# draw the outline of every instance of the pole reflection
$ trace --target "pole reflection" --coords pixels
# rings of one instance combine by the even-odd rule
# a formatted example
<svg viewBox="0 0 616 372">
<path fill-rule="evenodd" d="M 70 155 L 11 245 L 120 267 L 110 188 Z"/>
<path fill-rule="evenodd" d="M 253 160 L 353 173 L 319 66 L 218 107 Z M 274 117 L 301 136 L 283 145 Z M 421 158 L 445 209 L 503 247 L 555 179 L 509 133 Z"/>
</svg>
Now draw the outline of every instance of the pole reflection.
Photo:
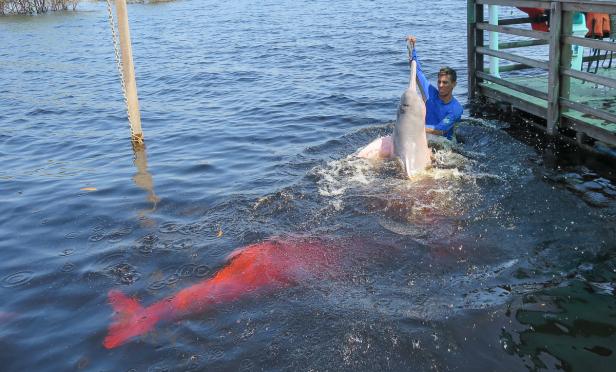
<svg viewBox="0 0 616 372">
<path fill-rule="evenodd" d="M 147 210 L 141 211 L 141 215 L 148 213 L 154 212 L 160 199 L 154 192 L 153 179 L 147 168 L 147 152 L 146 154 L 145 144 L 133 143 L 133 152 L 134 156 L 133 161 L 137 169 L 137 171 L 133 177 L 133 180 L 136 185 L 147 192 L 146 200 L 152 205 L 151 209 Z"/>
</svg>

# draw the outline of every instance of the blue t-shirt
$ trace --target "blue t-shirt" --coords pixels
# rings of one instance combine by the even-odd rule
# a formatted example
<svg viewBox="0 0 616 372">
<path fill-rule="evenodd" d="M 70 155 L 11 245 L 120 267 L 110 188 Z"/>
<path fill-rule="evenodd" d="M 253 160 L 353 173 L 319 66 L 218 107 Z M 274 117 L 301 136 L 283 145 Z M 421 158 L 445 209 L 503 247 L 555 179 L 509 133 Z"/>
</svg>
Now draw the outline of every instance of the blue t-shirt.
<svg viewBox="0 0 616 372">
<path fill-rule="evenodd" d="M 439 97 L 438 89 L 431 84 L 424 75 L 414 48 L 412 58 L 416 61 L 417 67 L 417 78 L 423 92 L 427 95 L 426 108 L 426 117 L 425 119 L 426 127 L 444 132 L 444 136 L 451 140 L 453 134 L 455 123 L 461 119 L 463 109 L 459 102 L 454 97 L 450 102 L 446 103 Z"/>
</svg>

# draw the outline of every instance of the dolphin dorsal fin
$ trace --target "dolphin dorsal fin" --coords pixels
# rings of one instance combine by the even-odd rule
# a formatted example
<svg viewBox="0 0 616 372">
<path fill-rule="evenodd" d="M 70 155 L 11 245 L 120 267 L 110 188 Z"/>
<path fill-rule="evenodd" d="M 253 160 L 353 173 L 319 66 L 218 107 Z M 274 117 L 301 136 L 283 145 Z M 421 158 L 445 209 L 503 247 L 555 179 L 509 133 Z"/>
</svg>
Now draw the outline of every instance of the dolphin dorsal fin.
<svg viewBox="0 0 616 372">
<path fill-rule="evenodd" d="M 417 67 L 416 62 L 415 60 L 412 60 L 411 65 L 410 77 L 409 84 L 409 89 L 411 89 L 414 91 L 416 91 L 416 71 Z"/>
</svg>

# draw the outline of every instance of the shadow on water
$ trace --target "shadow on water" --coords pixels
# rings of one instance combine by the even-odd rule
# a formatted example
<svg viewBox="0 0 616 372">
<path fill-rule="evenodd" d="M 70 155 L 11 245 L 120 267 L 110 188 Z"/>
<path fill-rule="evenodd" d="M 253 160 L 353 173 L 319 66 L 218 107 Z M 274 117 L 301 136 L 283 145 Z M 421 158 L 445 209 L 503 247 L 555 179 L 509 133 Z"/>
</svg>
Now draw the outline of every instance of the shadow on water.
<svg viewBox="0 0 616 372">
<path fill-rule="evenodd" d="M 590 143 L 584 143 L 585 147 L 578 146 L 570 140 L 549 137 L 533 123 L 538 119 L 526 113 L 499 108 L 495 105 L 483 106 L 483 111 L 474 114 L 488 121 L 495 122 L 511 136 L 535 148 L 541 157 L 540 161 L 543 168 L 543 177 L 558 187 L 566 188 L 577 194 L 591 206 L 600 208 L 609 206 L 616 195 L 616 172 L 613 165 L 616 158 L 616 154 L 600 142 Z M 476 111 L 475 107 L 470 109 Z"/>
<path fill-rule="evenodd" d="M 483 116 L 493 118 L 479 120 L 494 123 L 513 137 L 533 147 L 537 152 L 537 175 L 555 190 L 564 190 L 585 203 L 589 208 L 586 216 L 596 213 L 604 233 L 588 235 L 586 242 L 580 239 L 570 242 L 574 250 L 587 257 L 580 260 L 566 251 L 568 245 L 559 238 L 536 248 L 533 254 L 545 258 L 529 260 L 534 264 L 518 268 L 513 276 L 516 280 L 498 287 L 502 290 L 490 294 L 509 297 L 505 307 L 495 307 L 494 313 L 510 321 L 473 318 L 478 324 L 483 324 L 484 333 L 496 335 L 496 329 L 500 323 L 500 349 L 513 356 L 517 356 L 516 364 L 523 362 L 513 369 L 583 371 L 611 371 L 615 362 L 614 347 L 616 343 L 616 253 L 614 220 L 616 201 L 616 176 L 613 165 L 614 157 L 580 148 L 571 143 L 548 138 L 540 131 L 531 125 L 525 115 L 509 117 L 506 122 L 499 122 L 500 116 L 493 113 Z M 540 271 L 552 272 L 550 280 L 516 285 L 514 281 L 541 277 Z M 553 260 L 554 264 L 546 264 L 548 260 Z M 574 259 L 568 264 L 564 263 L 569 259 Z"/>
<path fill-rule="evenodd" d="M 133 177 L 134 184 L 147 192 L 146 200 L 152 205 L 150 210 L 144 210 L 139 212 L 140 216 L 145 216 L 145 214 L 152 213 L 156 211 L 157 204 L 160 202 L 160 198 L 155 194 L 153 178 L 148 169 L 148 165 L 147 154 L 145 144 L 137 144 L 133 142 L 132 144 L 133 152 L 133 162 L 137 171 Z"/>
<path fill-rule="evenodd" d="M 513 355 L 517 355 L 524 360 L 529 370 L 554 370 L 577 371 L 587 370 L 600 371 L 611 371 L 616 361 L 615 349 L 616 341 L 616 323 L 614 316 L 616 309 L 615 289 L 616 275 L 611 270 L 602 282 L 590 282 L 582 278 L 564 282 L 558 286 L 540 290 L 524 295 L 510 305 L 515 325 L 502 328 L 501 342 L 505 351 Z"/>
</svg>

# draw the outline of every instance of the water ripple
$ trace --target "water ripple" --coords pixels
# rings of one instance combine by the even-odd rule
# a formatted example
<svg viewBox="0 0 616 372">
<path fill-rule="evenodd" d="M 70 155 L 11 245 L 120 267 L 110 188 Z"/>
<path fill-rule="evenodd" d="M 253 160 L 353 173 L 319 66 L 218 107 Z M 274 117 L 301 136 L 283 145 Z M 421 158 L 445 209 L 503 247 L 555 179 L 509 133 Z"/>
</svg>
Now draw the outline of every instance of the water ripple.
<svg viewBox="0 0 616 372">
<path fill-rule="evenodd" d="M 32 279 L 35 273 L 31 271 L 20 271 L 7 276 L 2 279 L 1 283 L 2 287 L 8 288 L 22 286 L 28 284 Z"/>
</svg>

